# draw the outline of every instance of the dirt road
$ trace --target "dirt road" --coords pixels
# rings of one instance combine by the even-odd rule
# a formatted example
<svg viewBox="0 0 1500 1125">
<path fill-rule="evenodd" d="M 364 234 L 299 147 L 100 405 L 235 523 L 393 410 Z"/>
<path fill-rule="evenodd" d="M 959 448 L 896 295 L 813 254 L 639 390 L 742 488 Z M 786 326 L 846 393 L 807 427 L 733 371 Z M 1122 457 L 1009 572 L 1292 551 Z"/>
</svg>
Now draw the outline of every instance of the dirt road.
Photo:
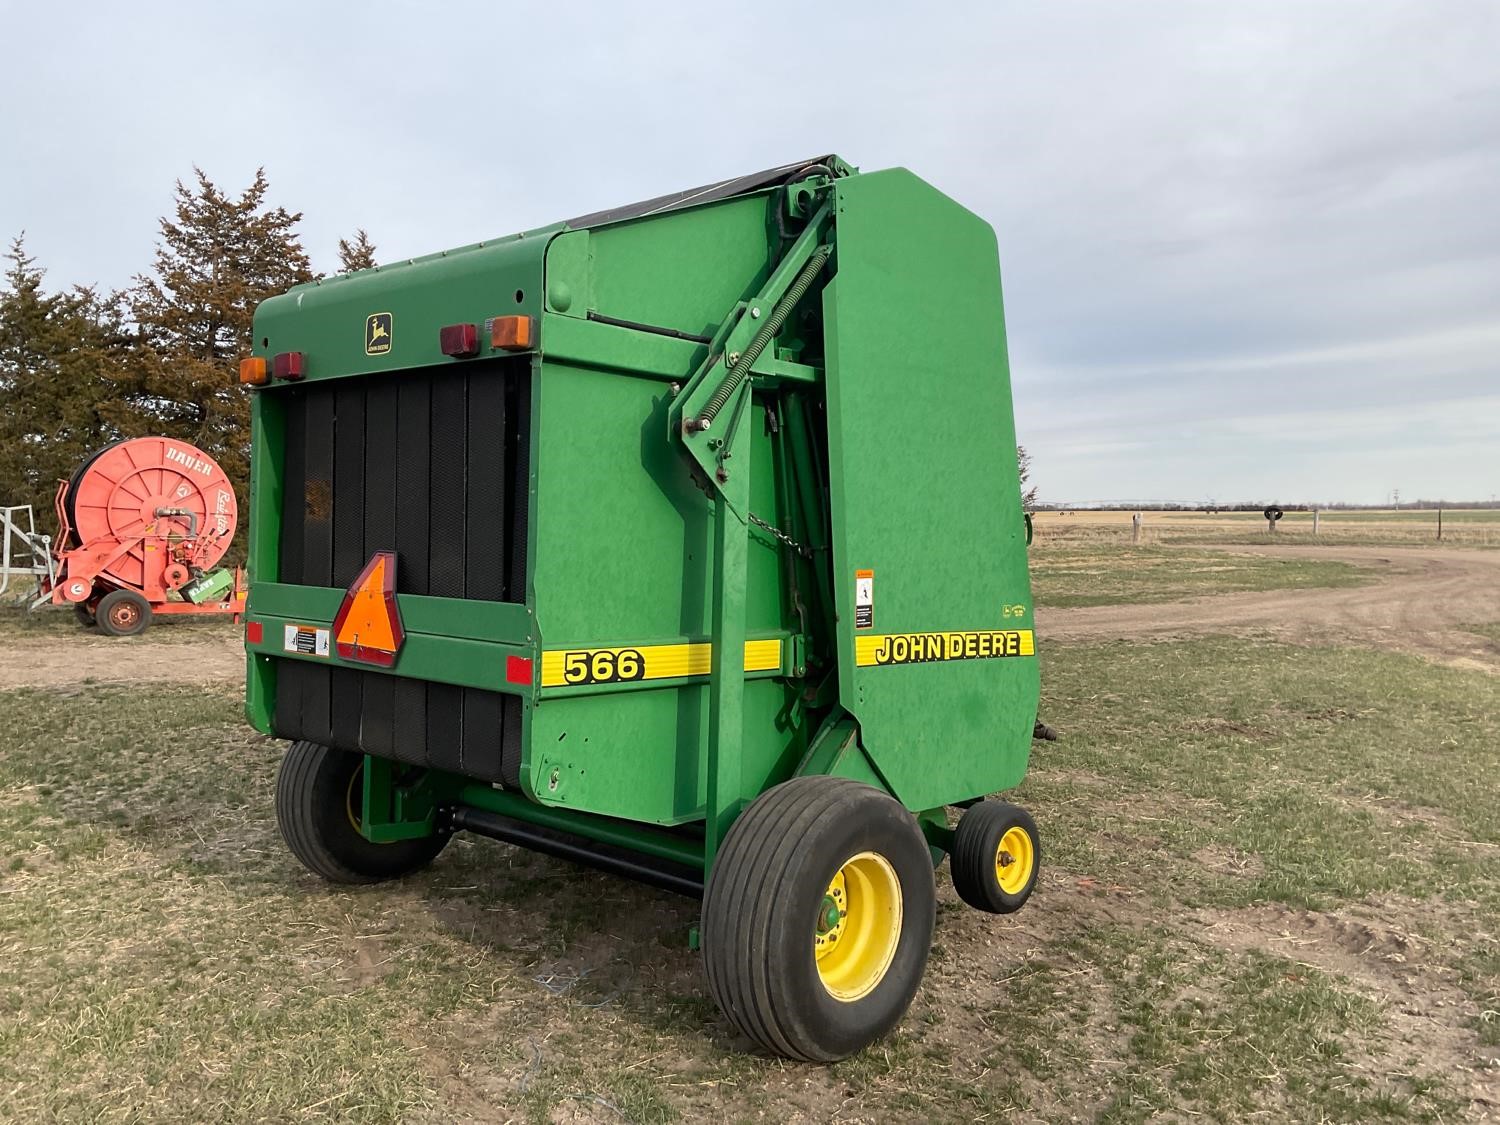
<svg viewBox="0 0 1500 1125">
<path fill-rule="evenodd" d="M 245 657 L 239 629 L 225 621 L 222 631 L 194 628 L 191 635 L 164 639 L 150 635 L 123 639 L 80 630 L 30 636 L 21 634 L 5 638 L 4 650 L 0 654 L 0 690 L 19 687 L 46 686 L 83 682 L 169 682 L 185 684 L 230 683 L 244 679 Z M 152 627 L 163 633 L 179 626 L 168 624 Z"/>
<path fill-rule="evenodd" d="M 1500 673 L 1500 644 L 1464 627 L 1500 621 L 1500 551 L 1390 547 L 1273 547 L 1235 546 L 1223 550 L 1274 557 L 1333 559 L 1384 571 L 1384 575 L 1371 584 L 1349 588 L 1290 590 L 1208 596 L 1180 602 L 1140 605 L 1117 605 L 1037 610 L 1037 632 L 1043 637 L 1064 640 L 1135 639 L 1220 633 L 1261 635 L 1304 644 L 1349 644 L 1410 652 L 1444 664 Z"/>
</svg>

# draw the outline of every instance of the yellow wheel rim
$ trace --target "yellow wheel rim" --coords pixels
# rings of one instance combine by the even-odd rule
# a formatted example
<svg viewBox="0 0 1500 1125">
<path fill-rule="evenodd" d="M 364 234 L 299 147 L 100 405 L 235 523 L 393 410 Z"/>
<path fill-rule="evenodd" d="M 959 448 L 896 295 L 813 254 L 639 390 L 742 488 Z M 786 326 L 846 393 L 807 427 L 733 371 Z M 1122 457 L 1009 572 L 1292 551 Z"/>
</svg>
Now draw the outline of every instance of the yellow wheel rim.
<svg viewBox="0 0 1500 1125">
<path fill-rule="evenodd" d="M 361 786 L 363 771 L 363 763 L 352 774 L 346 794 L 346 812 L 350 823 L 357 833 L 363 835 L 361 824 L 361 816 L 363 800 L 363 790 Z M 358 787 L 358 796 L 355 795 Z"/>
<path fill-rule="evenodd" d="M 902 896 L 900 882 L 890 862 L 875 852 L 863 852 L 847 860 L 831 880 L 819 909 L 814 938 L 817 969 L 824 988 L 839 1001 L 853 1002 L 870 993 L 881 981 L 892 963 L 899 941 L 902 924 Z"/>
<path fill-rule="evenodd" d="M 1030 834 L 1020 825 L 1009 829 L 1003 836 L 995 854 L 995 871 L 997 880 L 1001 888 L 1006 894 L 1015 895 L 1023 891 L 1031 879 L 1035 866 L 1035 845 Z"/>
</svg>

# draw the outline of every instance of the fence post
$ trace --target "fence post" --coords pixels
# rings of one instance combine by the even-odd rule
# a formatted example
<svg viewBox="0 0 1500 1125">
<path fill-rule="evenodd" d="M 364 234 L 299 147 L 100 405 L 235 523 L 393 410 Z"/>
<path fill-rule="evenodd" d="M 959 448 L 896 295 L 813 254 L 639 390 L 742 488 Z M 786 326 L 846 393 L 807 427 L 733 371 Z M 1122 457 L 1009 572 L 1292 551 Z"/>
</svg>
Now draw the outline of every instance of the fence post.
<svg viewBox="0 0 1500 1125">
<path fill-rule="evenodd" d="M 1319 532 L 1319 521 L 1320 513 L 1318 509 L 1313 509 L 1313 522 L 1312 533 L 1316 536 Z"/>
<path fill-rule="evenodd" d="M 1442 509 L 1440 506 L 1437 511 L 1437 540 L 1441 541 L 1442 537 Z"/>
<path fill-rule="evenodd" d="M 1137 544 L 1139 543 L 1142 518 L 1141 514 L 1138 512 L 1132 515 L 1132 544 Z"/>
</svg>

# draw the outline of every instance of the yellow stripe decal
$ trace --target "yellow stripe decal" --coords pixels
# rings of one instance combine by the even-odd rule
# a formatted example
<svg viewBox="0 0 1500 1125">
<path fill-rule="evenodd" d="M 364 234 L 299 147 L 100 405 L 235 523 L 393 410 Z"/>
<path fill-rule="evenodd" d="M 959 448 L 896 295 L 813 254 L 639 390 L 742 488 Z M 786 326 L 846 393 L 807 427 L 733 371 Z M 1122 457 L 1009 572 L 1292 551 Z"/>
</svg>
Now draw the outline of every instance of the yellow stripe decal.
<svg viewBox="0 0 1500 1125">
<path fill-rule="evenodd" d="M 560 687 L 687 677 L 708 675 L 711 671 L 711 645 L 705 642 L 625 647 L 546 650 L 542 655 L 542 687 Z M 782 665 L 782 640 L 749 640 L 745 644 L 744 671 L 751 672 L 779 670 Z"/>
<path fill-rule="evenodd" d="M 856 664 L 860 667 L 956 660 L 987 659 L 1035 655 L 1034 636 L 1032 630 L 1001 630 L 993 631 L 939 632 L 855 636 Z"/>
</svg>

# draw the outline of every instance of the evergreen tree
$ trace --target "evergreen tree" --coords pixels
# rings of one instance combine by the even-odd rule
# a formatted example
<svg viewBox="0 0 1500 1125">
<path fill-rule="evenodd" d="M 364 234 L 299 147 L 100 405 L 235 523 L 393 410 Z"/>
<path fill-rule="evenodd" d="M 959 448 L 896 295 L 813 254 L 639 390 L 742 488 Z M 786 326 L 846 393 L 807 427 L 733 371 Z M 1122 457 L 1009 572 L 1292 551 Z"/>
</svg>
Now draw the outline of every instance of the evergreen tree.
<svg viewBox="0 0 1500 1125">
<path fill-rule="evenodd" d="M 1038 488 L 1034 485 L 1028 488 L 1030 474 L 1031 458 L 1029 452 L 1019 444 L 1016 448 L 1020 482 L 1022 493 L 1023 508 L 1027 511 L 1031 511 L 1036 504 Z"/>
<path fill-rule="evenodd" d="M 31 504 L 36 510 L 39 528 L 51 528 L 53 503 L 58 480 L 69 477 L 87 456 L 118 435 L 102 414 L 114 388 L 108 377 L 117 348 L 119 327 L 113 300 L 103 299 L 87 287 L 49 294 L 44 288 L 44 272 L 26 252 L 22 236 L 15 239 L 6 257 L 11 261 L 0 290 L 0 505 Z"/>
<path fill-rule="evenodd" d="M 376 247 L 370 240 L 365 230 L 361 228 L 357 230 L 352 240 L 339 239 L 338 249 L 342 272 L 352 272 L 358 270 L 373 268 L 377 263 L 375 257 Z"/>
<path fill-rule="evenodd" d="M 251 351 L 253 312 L 258 303 L 314 276 L 295 229 L 302 215 L 267 205 L 268 182 L 263 169 L 237 198 L 223 192 L 196 166 L 194 185 L 176 184 L 174 216 L 160 220 L 161 237 L 152 274 L 139 277 L 127 296 L 129 316 L 136 329 L 136 346 L 119 373 L 120 396 L 107 410 L 111 419 L 126 435 L 160 434 L 192 443 L 219 462 L 235 486 L 242 509 L 247 499 L 249 468 L 249 401 L 238 382 L 238 362 Z"/>
</svg>

